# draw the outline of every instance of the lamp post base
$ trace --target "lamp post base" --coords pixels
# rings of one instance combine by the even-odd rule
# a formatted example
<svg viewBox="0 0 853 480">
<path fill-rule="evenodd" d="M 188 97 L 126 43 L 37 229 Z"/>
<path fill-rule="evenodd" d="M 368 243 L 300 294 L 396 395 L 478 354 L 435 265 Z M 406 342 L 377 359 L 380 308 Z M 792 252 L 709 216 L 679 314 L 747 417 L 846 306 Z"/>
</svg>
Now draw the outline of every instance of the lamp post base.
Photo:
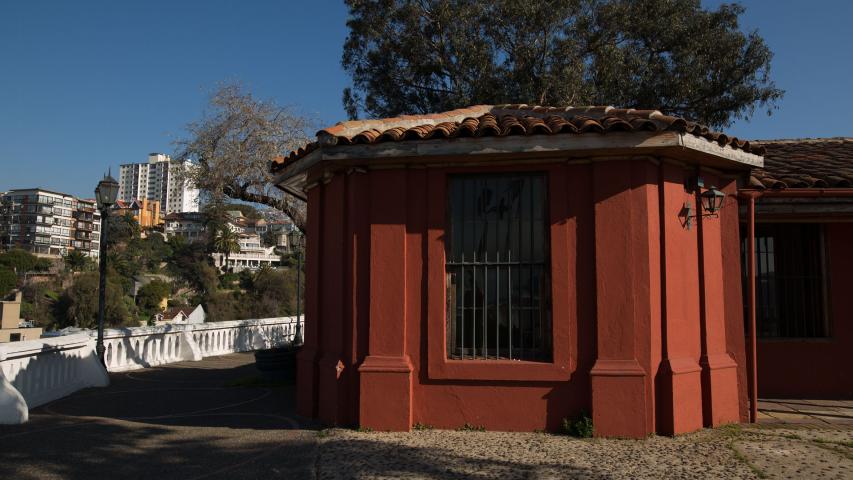
<svg viewBox="0 0 853 480">
<path fill-rule="evenodd" d="M 101 362 L 101 363 L 105 365 L 105 351 L 106 349 L 103 343 L 98 343 L 95 348 L 97 356 Z"/>
</svg>

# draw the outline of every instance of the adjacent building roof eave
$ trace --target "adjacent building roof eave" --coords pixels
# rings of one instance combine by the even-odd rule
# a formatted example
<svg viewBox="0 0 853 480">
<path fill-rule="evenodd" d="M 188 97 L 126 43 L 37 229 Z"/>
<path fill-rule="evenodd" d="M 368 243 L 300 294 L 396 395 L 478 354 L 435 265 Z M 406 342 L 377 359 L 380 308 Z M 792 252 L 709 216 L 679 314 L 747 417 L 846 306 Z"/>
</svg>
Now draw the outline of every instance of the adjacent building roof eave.
<svg viewBox="0 0 853 480">
<path fill-rule="evenodd" d="M 308 170 L 322 162 L 363 164 L 400 160 L 407 162 L 430 163 L 442 158 L 455 157 L 456 162 L 465 162 L 458 157 L 470 157 L 480 162 L 484 157 L 529 159 L 528 158 L 609 156 L 618 155 L 649 155 L 670 156 L 690 163 L 727 170 L 744 170 L 763 166 L 763 157 L 687 133 L 668 131 L 658 132 L 613 132 L 605 134 L 516 136 L 417 140 L 371 144 L 339 145 L 321 145 L 306 155 L 284 166 L 275 177 L 274 182 L 277 187 L 304 200 Z"/>
</svg>

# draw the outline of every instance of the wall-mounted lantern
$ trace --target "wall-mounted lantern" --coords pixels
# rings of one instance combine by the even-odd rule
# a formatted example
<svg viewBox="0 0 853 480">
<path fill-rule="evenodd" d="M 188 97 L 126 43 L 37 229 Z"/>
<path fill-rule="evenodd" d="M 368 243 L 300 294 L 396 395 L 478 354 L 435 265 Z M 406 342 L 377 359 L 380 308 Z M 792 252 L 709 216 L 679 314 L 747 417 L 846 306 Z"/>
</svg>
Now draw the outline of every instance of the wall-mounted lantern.
<svg viewBox="0 0 853 480">
<path fill-rule="evenodd" d="M 722 207 L 725 198 L 725 194 L 714 186 L 712 186 L 700 194 L 701 206 L 703 213 L 697 215 L 694 211 L 692 202 L 686 202 L 684 206 L 685 225 L 689 231 L 695 223 L 698 216 L 706 218 L 717 218 Z M 695 189 L 701 189 L 704 185 L 702 178 L 697 178 L 695 184 Z"/>
<path fill-rule="evenodd" d="M 703 210 L 708 213 L 702 216 L 710 216 L 717 217 L 719 212 L 722 207 L 725 196 L 725 194 L 712 185 L 710 188 L 701 194 L 701 201 Z"/>
</svg>

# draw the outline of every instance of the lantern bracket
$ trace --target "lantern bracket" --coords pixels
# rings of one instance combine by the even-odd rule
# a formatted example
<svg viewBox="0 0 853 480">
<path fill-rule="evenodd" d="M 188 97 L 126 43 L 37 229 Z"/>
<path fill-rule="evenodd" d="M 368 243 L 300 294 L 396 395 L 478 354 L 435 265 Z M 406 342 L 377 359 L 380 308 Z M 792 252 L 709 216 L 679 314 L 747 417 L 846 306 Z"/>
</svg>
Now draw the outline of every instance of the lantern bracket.
<svg viewBox="0 0 853 480">
<path fill-rule="evenodd" d="M 695 223 L 698 217 L 707 218 L 719 218 L 719 212 L 723 205 L 725 194 L 714 186 L 711 186 L 703 192 L 701 191 L 704 183 L 699 177 L 695 183 L 696 187 L 693 193 L 699 193 L 699 197 L 702 213 L 696 214 L 692 202 L 686 202 L 683 209 L 685 220 L 685 226 L 689 231 Z"/>
</svg>

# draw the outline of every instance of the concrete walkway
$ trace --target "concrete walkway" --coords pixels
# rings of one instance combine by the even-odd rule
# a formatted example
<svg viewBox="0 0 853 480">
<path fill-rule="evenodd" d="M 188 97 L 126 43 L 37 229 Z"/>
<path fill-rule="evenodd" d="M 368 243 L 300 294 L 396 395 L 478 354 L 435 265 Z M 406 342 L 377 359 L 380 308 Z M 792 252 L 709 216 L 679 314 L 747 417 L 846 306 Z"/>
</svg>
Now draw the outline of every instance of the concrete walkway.
<svg viewBox="0 0 853 480">
<path fill-rule="evenodd" d="M 31 411 L 30 422 L 19 426 L 0 426 L 0 479 L 110 479 L 153 479 L 262 478 L 270 476 L 281 478 L 312 478 L 317 451 L 316 432 L 299 428 L 306 426 L 293 413 L 293 387 L 233 386 L 246 383 L 257 377 L 252 353 L 241 353 L 111 375 L 111 386 L 101 389 L 88 389 Z"/>
<path fill-rule="evenodd" d="M 596 479 L 721 478 L 853 478 L 853 426 L 844 423 L 849 411 L 845 404 L 808 401 L 763 402 L 765 420 L 757 426 L 730 426 L 671 438 L 653 436 L 645 440 L 578 439 L 543 433 L 524 433 L 423 430 L 406 433 L 359 432 L 346 429 L 320 430 L 294 414 L 294 387 L 258 384 L 252 353 L 242 353 L 112 375 L 109 388 L 87 389 L 32 411 L 30 423 L 21 426 L 0 426 L 0 479 L 240 479 L 244 478 L 325 479 L 513 479 L 592 478 Z M 815 421 L 786 423 L 769 421 L 787 407 Z"/>
</svg>

